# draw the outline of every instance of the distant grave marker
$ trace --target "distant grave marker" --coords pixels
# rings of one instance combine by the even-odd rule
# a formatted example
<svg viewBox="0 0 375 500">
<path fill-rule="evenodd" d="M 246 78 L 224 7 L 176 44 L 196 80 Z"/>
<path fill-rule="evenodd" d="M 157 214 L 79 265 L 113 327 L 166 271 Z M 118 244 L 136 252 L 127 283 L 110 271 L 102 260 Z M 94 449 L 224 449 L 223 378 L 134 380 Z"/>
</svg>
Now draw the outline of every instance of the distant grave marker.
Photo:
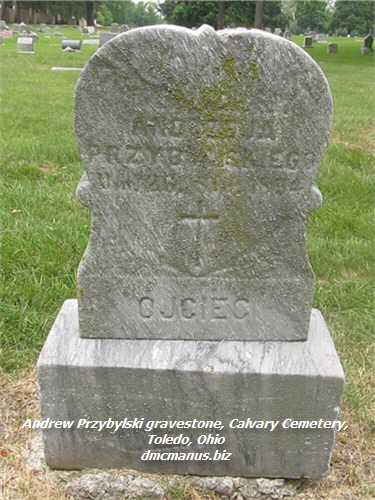
<svg viewBox="0 0 375 500">
<path fill-rule="evenodd" d="M 34 53 L 34 45 L 35 41 L 33 37 L 29 37 L 21 36 L 23 37 L 18 37 L 17 42 L 17 52 L 20 53 Z"/>
<path fill-rule="evenodd" d="M 327 52 L 330 54 L 337 54 L 338 52 L 338 44 L 334 43 L 329 43 L 327 47 Z"/>
<path fill-rule="evenodd" d="M 313 37 L 311 36 L 305 36 L 304 39 L 303 49 L 304 48 L 306 49 L 313 48 Z"/>
<path fill-rule="evenodd" d="M 100 32 L 99 39 L 99 45 L 100 47 L 104 45 L 107 42 L 116 36 L 117 36 L 117 33 L 109 32 Z"/>
<path fill-rule="evenodd" d="M 373 37 L 371 33 L 369 33 L 363 40 L 363 46 L 361 50 L 363 56 L 371 53 L 373 52 Z"/>
<path fill-rule="evenodd" d="M 80 40 L 73 40 L 66 39 L 62 40 L 62 50 L 70 49 L 76 51 L 82 50 L 81 49 L 82 41 Z"/>
</svg>

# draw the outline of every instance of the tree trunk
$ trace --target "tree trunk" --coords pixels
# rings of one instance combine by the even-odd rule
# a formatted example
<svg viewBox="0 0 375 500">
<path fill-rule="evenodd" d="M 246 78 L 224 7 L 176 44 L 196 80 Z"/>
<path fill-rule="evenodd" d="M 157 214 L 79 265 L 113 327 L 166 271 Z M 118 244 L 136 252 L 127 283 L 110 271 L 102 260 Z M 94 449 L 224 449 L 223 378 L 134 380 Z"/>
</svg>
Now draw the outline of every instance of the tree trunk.
<svg viewBox="0 0 375 500">
<path fill-rule="evenodd" d="M 19 22 L 18 19 L 18 6 L 16 1 L 14 0 L 13 0 L 11 9 L 10 18 L 10 22 L 12 23 Z"/>
<path fill-rule="evenodd" d="M 255 20 L 255 28 L 260 29 L 263 27 L 263 20 L 264 8 L 264 4 L 263 0 L 258 0 L 256 1 Z"/>
<path fill-rule="evenodd" d="M 92 1 L 86 1 L 86 14 L 87 26 L 94 26 L 94 2 Z"/>
<path fill-rule="evenodd" d="M 225 20 L 226 2 L 222 0 L 219 0 L 218 5 L 217 25 L 217 30 L 223 29 L 224 27 Z"/>
</svg>

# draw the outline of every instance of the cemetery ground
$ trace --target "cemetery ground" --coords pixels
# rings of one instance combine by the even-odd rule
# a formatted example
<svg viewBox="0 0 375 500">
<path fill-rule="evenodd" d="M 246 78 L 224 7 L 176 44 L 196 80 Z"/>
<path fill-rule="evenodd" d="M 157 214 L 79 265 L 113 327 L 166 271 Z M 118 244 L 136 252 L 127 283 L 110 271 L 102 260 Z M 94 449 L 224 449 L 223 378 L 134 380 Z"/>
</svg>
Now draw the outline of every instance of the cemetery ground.
<svg viewBox="0 0 375 500">
<path fill-rule="evenodd" d="M 73 93 L 79 72 L 52 72 L 52 66 L 82 67 L 97 47 L 85 44 L 79 53 L 61 52 L 61 37 L 40 33 L 34 54 L 16 54 L 16 38 L 7 39 L 0 47 L 1 137 L 1 216 L 3 233 L 1 254 L 2 288 L 0 341 L 0 498 L 63 498 L 67 474 L 28 469 L 24 458 L 32 432 L 19 428 L 25 419 L 38 415 L 34 365 L 48 332 L 64 300 L 76 296 L 75 274 L 89 235 L 88 212 L 75 200 L 74 192 L 82 172 L 73 127 Z M 321 310 L 333 336 L 346 376 L 346 383 L 342 419 L 348 422 L 348 430 L 338 435 L 331 475 L 318 482 L 306 481 L 300 484 L 295 498 L 362 499 L 375 498 L 375 358 L 373 293 L 374 289 L 374 193 L 375 126 L 373 117 L 375 108 L 374 81 L 374 56 L 360 56 L 361 40 L 336 38 L 340 51 L 335 55 L 327 54 L 327 44 L 316 44 L 309 52 L 320 65 L 328 78 L 334 98 L 335 113 L 329 149 L 321 166 L 318 182 L 325 204 L 311 218 L 308 237 L 308 250 L 316 278 L 315 306 Z M 180 499 L 215 498 L 214 494 L 204 494 L 181 481 L 170 498 Z M 81 38 L 79 32 L 73 28 L 59 28 L 65 38 Z M 302 38 L 294 38 L 295 42 L 302 46 Z"/>
</svg>

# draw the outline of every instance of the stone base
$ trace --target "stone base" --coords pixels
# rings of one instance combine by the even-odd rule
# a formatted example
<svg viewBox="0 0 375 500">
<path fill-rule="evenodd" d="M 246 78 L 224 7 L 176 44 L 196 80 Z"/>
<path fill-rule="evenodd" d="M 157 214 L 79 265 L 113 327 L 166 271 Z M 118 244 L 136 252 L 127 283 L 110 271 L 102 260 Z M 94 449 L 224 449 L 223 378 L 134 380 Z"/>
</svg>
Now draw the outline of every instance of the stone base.
<svg viewBox="0 0 375 500">
<path fill-rule="evenodd" d="M 337 418 L 344 379 L 342 369 L 326 325 L 319 311 L 312 311 L 308 340 L 304 342 L 240 342 L 121 340 L 83 339 L 79 337 L 77 300 L 68 300 L 63 305 L 39 358 L 38 371 L 43 419 L 74 420 L 72 429 L 47 429 L 43 431 L 47 464 L 53 468 L 66 469 L 127 467 L 151 472 L 218 476 L 223 475 L 254 477 L 317 478 L 327 471 L 336 431 L 330 429 L 283 429 L 281 422 L 287 418 L 298 420 L 333 420 Z M 76 423 L 82 418 L 93 420 L 121 420 L 126 418 L 152 420 L 222 420 L 225 426 L 224 430 L 184 429 L 146 431 L 122 429 L 115 433 L 110 430 L 78 429 Z M 211 453 L 211 459 L 216 451 L 231 453 L 231 460 L 181 461 L 143 461 L 139 458 L 147 450 L 162 452 Z M 231 419 L 280 420 L 276 430 L 229 429 Z M 150 434 L 191 436 L 192 446 L 148 444 Z M 196 438 L 203 434 L 218 434 L 226 439 L 225 444 L 196 444 Z"/>
</svg>

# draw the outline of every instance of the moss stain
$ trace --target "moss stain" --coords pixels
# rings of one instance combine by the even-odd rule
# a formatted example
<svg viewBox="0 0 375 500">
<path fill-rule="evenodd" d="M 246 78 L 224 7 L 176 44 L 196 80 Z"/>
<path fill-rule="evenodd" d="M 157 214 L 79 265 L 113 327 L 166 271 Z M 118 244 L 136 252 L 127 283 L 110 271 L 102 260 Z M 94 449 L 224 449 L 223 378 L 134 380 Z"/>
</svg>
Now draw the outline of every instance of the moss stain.
<svg viewBox="0 0 375 500">
<path fill-rule="evenodd" d="M 192 183 L 205 184 L 210 183 L 210 189 L 227 193 L 229 202 L 219 222 L 224 233 L 236 241 L 244 248 L 248 247 L 253 241 L 251 235 L 246 231 L 248 215 L 243 199 L 241 187 L 241 178 L 226 168 L 231 158 L 240 148 L 238 130 L 241 124 L 241 118 L 246 112 L 246 101 L 242 93 L 243 87 L 240 81 L 240 76 L 236 68 L 236 60 L 232 58 L 225 58 L 223 62 L 223 77 L 214 85 L 202 89 L 196 97 L 187 96 L 183 87 L 175 90 L 174 95 L 176 101 L 186 109 L 197 113 L 202 126 L 197 128 L 195 143 L 197 147 L 192 156 L 197 163 L 208 165 L 206 169 L 193 175 Z M 258 67 L 256 63 L 250 63 L 250 72 L 253 81 L 258 77 Z"/>
<path fill-rule="evenodd" d="M 251 62 L 250 65 L 250 78 L 253 80 L 258 80 L 259 78 L 259 68 L 257 63 L 255 62 Z"/>
</svg>

